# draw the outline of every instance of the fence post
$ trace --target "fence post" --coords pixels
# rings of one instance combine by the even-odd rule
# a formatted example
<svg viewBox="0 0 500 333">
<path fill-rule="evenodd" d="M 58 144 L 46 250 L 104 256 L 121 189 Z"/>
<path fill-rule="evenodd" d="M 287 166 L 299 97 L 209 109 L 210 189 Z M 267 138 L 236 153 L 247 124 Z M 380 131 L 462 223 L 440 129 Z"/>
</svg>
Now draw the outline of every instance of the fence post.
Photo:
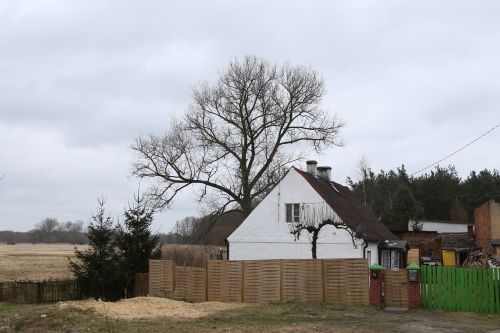
<svg viewBox="0 0 500 333">
<path fill-rule="evenodd" d="M 241 296 L 242 302 L 245 302 L 244 292 L 245 278 L 245 261 L 241 261 L 242 263 L 242 267 L 241 284 Z"/>
<path fill-rule="evenodd" d="M 280 302 L 283 302 L 283 261 L 281 258 L 280 263 Z"/>
<path fill-rule="evenodd" d="M 420 267 L 416 264 L 412 263 L 407 267 L 408 275 L 408 307 L 411 309 L 418 308 L 420 305 Z"/>
<path fill-rule="evenodd" d="M 208 301 L 208 291 L 209 285 L 208 281 L 209 281 L 208 277 L 209 271 L 208 266 L 209 262 L 207 258 L 206 268 L 205 273 L 206 271 L 205 278 L 205 301 Z"/>
<path fill-rule="evenodd" d="M 324 259 L 318 259 L 321 260 L 321 272 L 322 290 L 322 302 L 326 302 L 326 295 L 325 278 L 324 267 L 325 263 Z"/>
<path fill-rule="evenodd" d="M 377 264 L 369 266 L 370 274 L 370 288 L 369 292 L 370 300 L 370 304 L 377 305 L 381 307 L 383 302 L 382 295 L 383 267 Z"/>
<path fill-rule="evenodd" d="M 37 303 L 43 303 L 43 292 L 44 294 L 43 287 L 43 282 L 35 282 L 37 293 Z"/>
</svg>

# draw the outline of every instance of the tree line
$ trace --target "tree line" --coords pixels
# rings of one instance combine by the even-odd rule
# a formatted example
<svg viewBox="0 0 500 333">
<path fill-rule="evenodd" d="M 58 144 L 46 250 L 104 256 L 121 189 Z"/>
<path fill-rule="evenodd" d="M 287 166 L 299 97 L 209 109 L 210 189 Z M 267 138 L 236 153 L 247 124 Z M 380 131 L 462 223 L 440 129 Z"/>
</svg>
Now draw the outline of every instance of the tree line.
<svg viewBox="0 0 500 333">
<path fill-rule="evenodd" d="M 234 211 L 221 215 L 207 215 L 199 217 L 189 216 L 177 221 L 171 232 L 159 236 L 163 244 L 187 244 L 210 245 L 218 245 L 223 246 L 227 238 L 243 221 L 245 216 L 240 212 Z"/>
<path fill-rule="evenodd" d="M 59 243 L 82 244 L 86 244 L 88 240 L 85 234 L 84 225 L 83 221 L 77 221 L 73 222 L 69 221 L 65 222 L 60 222 L 55 218 L 45 218 L 35 226 L 35 228 L 27 232 L 0 231 L 0 242 L 6 242 L 7 244 L 26 243 Z"/>
<path fill-rule="evenodd" d="M 372 210 L 391 231 L 398 233 L 406 230 L 409 219 L 418 220 L 426 219 L 431 220 L 462 221 L 474 222 L 474 209 L 491 199 L 500 200 L 500 175 L 498 171 L 485 169 L 479 172 L 473 171 L 464 179 L 459 177 L 454 166 L 443 167 L 437 166 L 434 170 L 419 176 L 409 176 L 404 166 L 399 167 L 394 170 L 374 172 L 364 163 L 360 163 L 360 179 L 355 181 L 348 177 L 348 183 L 362 202 Z"/>
</svg>

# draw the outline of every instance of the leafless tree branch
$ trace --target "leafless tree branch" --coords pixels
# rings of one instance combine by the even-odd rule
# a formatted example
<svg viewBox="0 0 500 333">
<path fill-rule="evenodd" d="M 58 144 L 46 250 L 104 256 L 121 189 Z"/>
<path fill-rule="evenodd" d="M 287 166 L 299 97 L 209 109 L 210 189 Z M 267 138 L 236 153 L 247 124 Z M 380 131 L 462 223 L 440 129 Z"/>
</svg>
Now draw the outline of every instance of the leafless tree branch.
<svg viewBox="0 0 500 333">
<path fill-rule="evenodd" d="M 320 102 L 325 93 L 324 83 L 317 73 L 308 67 L 286 65 L 278 66 L 252 56 L 246 56 L 243 61 L 232 61 L 215 84 L 200 83 L 193 93 L 193 102 L 181 120 L 175 121 L 164 136 L 139 137 L 131 147 L 136 155 L 131 171 L 135 176 L 152 180 L 154 184 L 148 192 L 158 208 L 166 208 L 179 192 L 192 185 L 202 189 L 198 197 L 202 202 L 219 195 L 218 206 L 230 209 L 241 209 L 245 217 L 250 213 L 253 201 L 266 194 L 279 179 L 282 170 L 303 157 L 303 148 L 309 146 L 320 152 L 327 147 L 343 145 L 338 134 L 344 123 L 320 108 Z M 293 145 L 293 150 L 284 148 Z"/>
</svg>

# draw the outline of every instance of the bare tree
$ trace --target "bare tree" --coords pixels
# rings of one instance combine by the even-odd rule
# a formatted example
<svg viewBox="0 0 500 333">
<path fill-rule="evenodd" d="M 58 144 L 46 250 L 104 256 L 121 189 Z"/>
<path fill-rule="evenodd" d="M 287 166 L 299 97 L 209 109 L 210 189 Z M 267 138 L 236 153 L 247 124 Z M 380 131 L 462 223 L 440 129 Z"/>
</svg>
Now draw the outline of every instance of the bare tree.
<svg viewBox="0 0 500 333">
<path fill-rule="evenodd" d="M 55 231 L 59 228 L 60 225 L 57 219 L 53 218 L 48 218 L 48 217 L 44 219 L 39 223 L 36 226 L 37 229 L 44 233 L 51 233 Z"/>
<path fill-rule="evenodd" d="M 330 207 L 323 203 L 314 203 L 312 204 L 301 204 L 300 223 L 290 223 L 290 233 L 293 234 L 296 240 L 300 239 L 301 234 L 305 231 L 309 233 L 312 237 L 311 242 L 311 253 L 313 259 L 317 259 L 317 243 L 320 232 L 325 226 L 331 226 L 338 230 L 343 230 L 347 232 L 351 238 L 354 249 L 357 248 L 356 239 L 356 235 L 351 228 L 344 223 L 335 213 Z"/>
<path fill-rule="evenodd" d="M 193 91 L 193 102 L 182 119 L 175 121 L 164 136 L 139 137 L 131 148 L 136 154 L 133 175 L 154 180 L 150 193 L 158 209 L 167 207 L 179 192 L 193 185 L 197 186 L 200 201 L 208 205 L 211 211 L 226 212 L 240 209 L 246 217 L 251 212 L 253 201 L 264 196 L 278 180 L 282 169 L 303 158 L 305 147 L 312 147 L 318 152 L 329 146 L 340 146 L 339 131 L 343 125 L 342 121 L 321 109 L 320 103 L 325 92 L 324 83 L 317 73 L 309 68 L 289 65 L 276 66 L 253 56 L 246 56 L 242 62 L 232 61 L 226 71 L 222 73 L 214 85 L 202 83 Z"/>
<path fill-rule="evenodd" d="M 360 178 L 361 178 L 363 195 L 363 202 L 366 207 L 367 205 L 367 200 L 366 181 L 368 180 L 371 169 L 370 168 L 370 164 L 365 154 L 361 158 L 357 163 L 357 173 Z"/>
</svg>

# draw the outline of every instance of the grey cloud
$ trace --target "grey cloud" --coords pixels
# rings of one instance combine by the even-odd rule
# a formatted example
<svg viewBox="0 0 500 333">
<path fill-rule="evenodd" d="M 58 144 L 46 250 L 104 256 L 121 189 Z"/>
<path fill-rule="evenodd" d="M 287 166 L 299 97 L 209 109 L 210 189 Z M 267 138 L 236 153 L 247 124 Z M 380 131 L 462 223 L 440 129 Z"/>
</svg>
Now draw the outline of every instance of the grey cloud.
<svg viewBox="0 0 500 333">
<path fill-rule="evenodd" d="M 324 101 L 324 108 L 340 115 L 348 124 L 343 133 L 346 145 L 312 157 L 333 164 L 335 178 L 340 181 L 353 174 L 356 161 L 364 152 L 375 169 L 390 169 L 404 162 L 409 170 L 415 170 L 440 158 L 483 132 L 499 120 L 500 98 L 500 41 L 499 4 L 493 0 L 476 3 L 465 1 L 404 2 L 396 1 L 279 1 L 228 1 L 147 2 L 119 1 L 3 1 L 0 5 L 0 141 L 7 143 L 0 151 L 0 174 L 8 174 L 0 184 L 0 228 L 27 229 L 45 216 L 86 220 L 98 196 L 105 195 L 115 216 L 119 214 L 137 187 L 137 180 L 129 177 L 129 164 L 133 156 L 127 148 L 138 135 L 164 132 L 173 117 L 180 117 L 191 101 L 191 90 L 199 80 L 213 82 L 231 59 L 250 53 L 277 62 L 309 65 L 325 77 L 328 93 Z M 497 130 L 468 150 L 450 160 L 463 176 L 473 169 L 498 167 L 498 158 L 488 153 L 500 137 Z M 196 215 L 199 207 L 190 194 L 179 197 L 171 210 L 157 216 L 156 227 L 166 232 L 183 215 Z"/>
</svg>

